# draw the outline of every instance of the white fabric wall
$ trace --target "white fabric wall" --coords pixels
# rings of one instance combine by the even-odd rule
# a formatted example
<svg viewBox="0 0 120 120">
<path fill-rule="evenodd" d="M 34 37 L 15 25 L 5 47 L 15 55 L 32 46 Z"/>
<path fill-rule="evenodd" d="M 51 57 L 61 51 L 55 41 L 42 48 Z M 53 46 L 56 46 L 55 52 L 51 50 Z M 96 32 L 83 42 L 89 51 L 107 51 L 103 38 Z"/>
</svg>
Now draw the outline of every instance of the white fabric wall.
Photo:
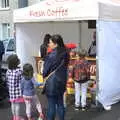
<svg viewBox="0 0 120 120">
<path fill-rule="evenodd" d="M 21 63 L 23 64 L 27 62 L 29 62 L 33 64 L 35 67 L 35 61 L 33 56 L 38 56 L 39 54 L 40 43 L 41 44 L 42 44 L 44 36 L 46 33 L 55 34 L 61 34 L 64 39 L 65 44 L 66 43 L 70 43 L 70 42 L 79 44 L 80 43 L 81 43 L 81 47 L 86 49 L 87 50 L 92 40 L 93 33 L 94 29 L 88 29 L 88 26 L 86 22 L 80 23 L 76 21 L 77 22 L 60 22 L 38 23 L 16 24 L 16 43 L 17 53 L 20 59 L 21 59 Z M 81 41 L 83 42 L 80 42 Z"/>
<path fill-rule="evenodd" d="M 79 36 L 79 27 L 78 22 L 65 22 L 67 23 L 60 22 L 56 23 L 52 22 L 48 23 L 34 23 L 20 24 L 16 24 L 16 43 L 17 53 L 20 59 L 21 59 L 21 63 L 22 65 L 27 62 L 29 62 L 33 64 L 35 67 L 35 61 L 33 56 L 37 56 L 39 55 L 39 51 L 40 45 L 43 41 L 44 36 L 46 33 L 55 34 L 61 34 L 64 39 L 65 42 L 71 42 L 78 43 L 80 37 Z"/>
<path fill-rule="evenodd" d="M 99 71 L 99 85 L 98 100 L 104 105 L 110 105 L 119 101 L 120 101 L 120 76 L 119 78 L 120 70 L 120 35 L 120 22 L 116 22 L 100 21 L 98 23 L 98 53 Z"/>
</svg>

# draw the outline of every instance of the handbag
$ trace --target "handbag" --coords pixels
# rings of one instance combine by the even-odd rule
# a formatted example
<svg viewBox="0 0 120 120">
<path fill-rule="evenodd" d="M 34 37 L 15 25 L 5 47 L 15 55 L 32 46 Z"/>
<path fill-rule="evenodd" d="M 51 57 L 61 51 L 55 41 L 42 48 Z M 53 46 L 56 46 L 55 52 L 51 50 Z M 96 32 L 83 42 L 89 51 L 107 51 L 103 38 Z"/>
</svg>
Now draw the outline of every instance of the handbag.
<svg viewBox="0 0 120 120">
<path fill-rule="evenodd" d="M 55 73 L 56 70 L 55 70 L 52 72 L 46 77 L 44 79 L 43 87 L 41 93 L 44 94 L 45 92 L 46 87 L 46 83 L 50 76 L 54 74 L 52 73 Z"/>
</svg>

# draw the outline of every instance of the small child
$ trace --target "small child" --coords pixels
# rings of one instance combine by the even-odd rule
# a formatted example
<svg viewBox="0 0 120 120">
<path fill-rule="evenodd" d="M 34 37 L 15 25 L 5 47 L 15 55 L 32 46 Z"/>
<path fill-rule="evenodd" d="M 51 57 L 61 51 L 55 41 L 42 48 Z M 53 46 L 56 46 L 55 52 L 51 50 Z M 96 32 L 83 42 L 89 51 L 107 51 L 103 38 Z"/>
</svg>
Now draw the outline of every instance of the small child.
<svg viewBox="0 0 120 120">
<path fill-rule="evenodd" d="M 20 64 L 20 60 L 19 60 L 17 55 L 10 55 L 7 60 L 8 64 L 8 69 L 6 73 L 6 80 L 9 92 L 9 94 L 11 105 L 12 112 L 13 118 L 13 120 L 20 120 L 20 103 L 22 99 L 22 96 L 20 84 L 22 79 L 22 70 L 17 66 Z"/>
<path fill-rule="evenodd" d="M 75 82 L 74 85 L 75 83 L 75 110 L 79 110 L 81 104 L 82 110 L 83 112 L 86 108 L 86 102 L 87 90 L 88 84 L 87 80 L 88 81 L 90 76 L 89 71 L 89 67 L 88 63 L 85 59 L 86 52 L 85 50 L 81 50 L 81 52 L 76 53 L 76 58 L 75 63 L 73 69 L 73 78 Z M 80 92 L 81 94 L 81 101 L 80 98 Z"/>
<path fill-rule="evenodd" d="M 39 119 L 42 119 L 43 117 L 41 105 L 37 96 L 35 92 L 35 90 L 34 85 L 39 86 L 40 86 L 40 84 L 36 82 L 33 76 L 33 68 L 31 64 L 25 64 L 23 67 L 23 78 L 21 84 L 22 93 L 26 106 L 26 112 L 28 120 L 32 120 L 31 112 L 32 106 L 33 105 L 35 105 L 39 113 Z"/>
</svg>

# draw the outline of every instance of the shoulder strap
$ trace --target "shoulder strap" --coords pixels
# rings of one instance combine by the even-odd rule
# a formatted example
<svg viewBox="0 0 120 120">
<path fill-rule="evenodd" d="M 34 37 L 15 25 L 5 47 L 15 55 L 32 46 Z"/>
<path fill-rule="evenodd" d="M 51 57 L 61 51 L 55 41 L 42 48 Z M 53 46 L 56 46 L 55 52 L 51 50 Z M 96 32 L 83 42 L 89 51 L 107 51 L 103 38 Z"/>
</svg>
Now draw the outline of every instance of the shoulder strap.
<svg viewBox="0 0 120 120">
<path fill-rule="evenodd" d="M 46 77 L 44 79 L 44 84 L 45 84 L 49 77 L 52 75 L 64 64 L 64 60 L 63 59 L 59 66 Z"/>
</svg>

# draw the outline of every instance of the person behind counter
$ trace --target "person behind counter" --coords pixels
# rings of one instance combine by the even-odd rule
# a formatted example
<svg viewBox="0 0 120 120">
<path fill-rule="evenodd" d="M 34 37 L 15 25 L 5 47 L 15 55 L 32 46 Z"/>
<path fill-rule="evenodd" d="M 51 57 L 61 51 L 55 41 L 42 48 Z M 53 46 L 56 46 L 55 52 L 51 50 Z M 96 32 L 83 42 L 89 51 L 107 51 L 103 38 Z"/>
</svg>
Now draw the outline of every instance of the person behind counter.
<svg viewBox="0 0 120 120">
<path fill-rule="evenodd" d="M 43 44 L 40 46 L 40 51 L 41 57 L 43 60 L 44 61 L 46 54 L 47 56 L 48 46 L 49 40 L 51 37 L 51 35 L 50 34 L 46 34 L 44 38 Z"/>
<path fill-rule="evenodd" d="M 55 117 L 56 111 L 58 112 L 59 120 L 64 120 L 65 112 L 63 101 L 63 96 L 66 89 L 67 75 L 67 67 L 68 59 L 69 59 L 67 50 L 64 44 L 63 39 L 60 35 L 56 34 L 51 37 L 49 43 L 49 47 L 52 48 L 53 51 L 49 54 L 48 55 L 45 59 L 44 64 L 43 74 L 43 78 L 48 77 L 46 76 L 50 75 L 46 82 L 46 85 L 44 93 L 47 96 L 48 104 L 47 120 L 55 120 Z M 54 73 L 51 75 L 49 74 Z"/>
<path fill-rule="evenodd" d="M 46 55 L 51 52 L 51 48 L 50 50 L 48 46 L 49 40 L 51 37 L 51 35 L 50 34 L 46 34 L 44 38 L 44 39 L 43 43 L 40 47 L 41 61 L 40 59 L 39 64 L 40 62 L 39 67 L 39 71 L 42 75 L 43 71 L 43 66 Z"/>
<path fill-rule="evenodd" d="M 93 34 L 93 40 L 88 51 L 88 56 L 92 57 L 96 57 L 96 30 Z"/>
</svg>

